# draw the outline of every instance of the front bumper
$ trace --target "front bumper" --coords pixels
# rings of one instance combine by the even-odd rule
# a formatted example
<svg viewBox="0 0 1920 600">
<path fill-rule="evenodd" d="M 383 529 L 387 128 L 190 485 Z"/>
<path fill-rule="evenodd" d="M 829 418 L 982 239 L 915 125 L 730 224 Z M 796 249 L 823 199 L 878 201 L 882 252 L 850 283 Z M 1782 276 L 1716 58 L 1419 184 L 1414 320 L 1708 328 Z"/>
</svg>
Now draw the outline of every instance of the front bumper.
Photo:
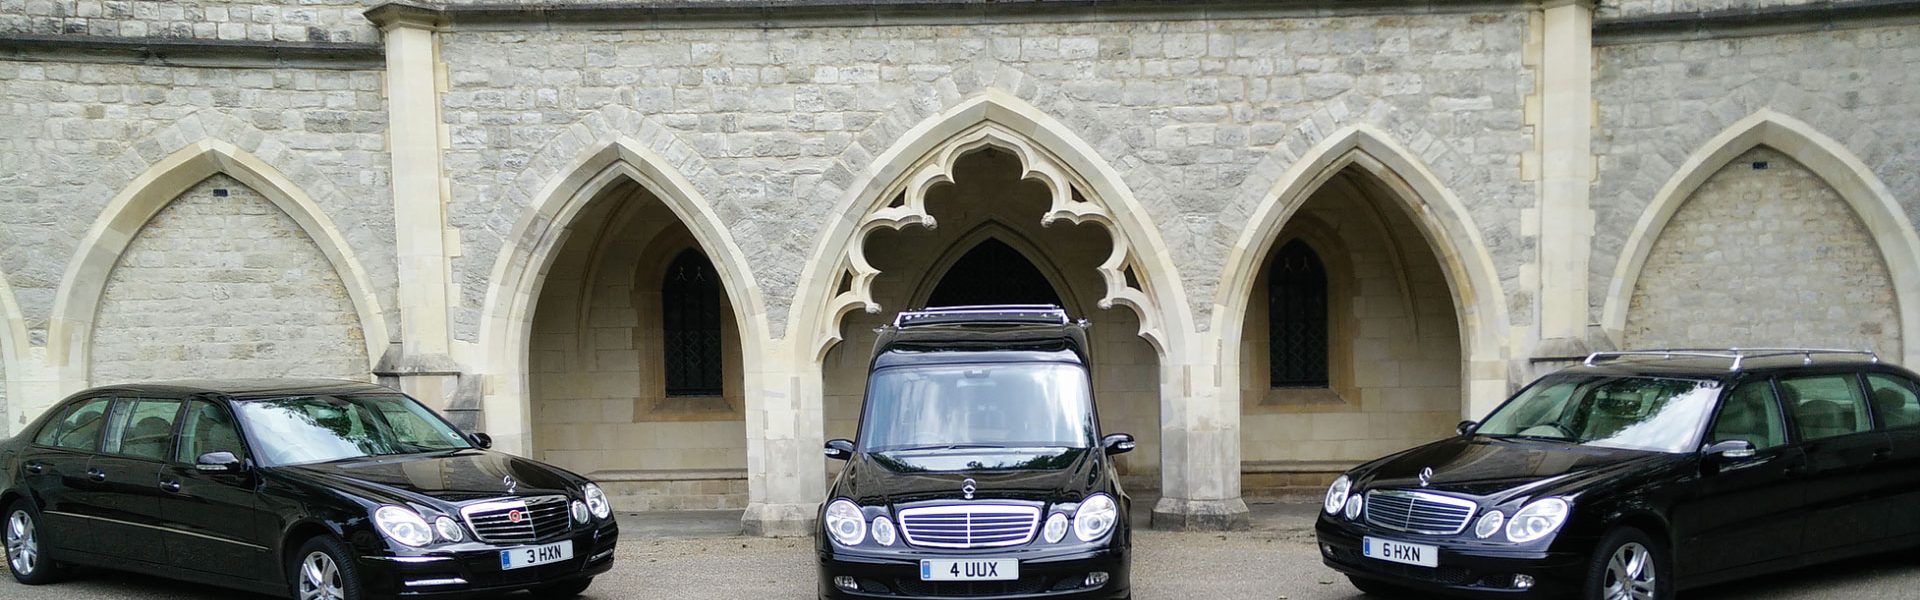
<svg viewBox="0 0 1920 600">
<path fill-rule="evenodd" d="M 1327 566 L 1348 575 L 1427 593 L 1478 598 L 1554 598 L 1571 597 L 1583 586 L 1588 556 L 1578 552 L 1523 550 L 1481 547 L 1391 531 L 1374 531 L 1360 524 L 1331 522 L 1323 516 L 1316 526 L 1318 544 L 1323 561 Z M 1431 568 L 1395 563 L 1367 557 L 1362 553 L 1362 540 L 1367 536 L 1411 543 L 1432 545 L 1439 548 L 1438 568 Z M 1515 585 L 1515 575 L 1525 575 L 1533 579 L 1533 586 L 1524 589 Z"/>
<path fill-rule="evenodd" d="M 888 551 L 829 549 L 819 552 L 819 594 L 822 599 L 901 600 L 960 598 L 986 599 L 1042 598 L 1052 600 L 1110 600 L 1130 597 L 1130 550 L 1123 544 L 1115 543 L 1092 549 L 1005 549 L 1001 551 L 934 551 L 909 548 Z M 1020 579 L 1005 581 L 959 582 L 936 582 L 920 580 L 920 559 L 965 559 L 970 558 L 1018 558 Z M 859 586 L 857 590 L 843 590 L 834 583 L 835 577 L 852 576 Z M 1088 576 L 1095 571 L 1109 574 L 1104 585 L 1086 586 Z"/>
<path fill-rule="evenodd" d="M 618 526 L 610 520 L 593 529 L 577 531 L 567 536 L 524 545 L 496 545 L 471 542 L 447 548 L 404 555 L 361 556 L 358 566 L 369 596 L 381 597 L 436 598 L 515 591 L 597 576 L 611 570 L 618 536 Z M 568 539 L 574 543 L 572 558 L 552 564 L 502 571 L 500 552 L 518 546 L 550 544 Z"/>
</svg>

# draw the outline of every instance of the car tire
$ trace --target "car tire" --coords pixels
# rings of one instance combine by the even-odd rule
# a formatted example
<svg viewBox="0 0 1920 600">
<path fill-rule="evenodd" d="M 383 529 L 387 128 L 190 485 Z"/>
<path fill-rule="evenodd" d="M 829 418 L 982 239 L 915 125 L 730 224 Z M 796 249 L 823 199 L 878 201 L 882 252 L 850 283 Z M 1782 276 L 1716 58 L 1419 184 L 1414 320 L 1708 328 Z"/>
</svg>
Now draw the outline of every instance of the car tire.
<svg viewBox="0 0 1920 600">
<path fill-rule="evenodd" d="M 1595 553 L 1590 557 L 1584 596 L 1587 600 L 1609 600 L 1617 597 L 1646 597 L 1652 600 L 1670 600 L 1675 597 L 1675 590 L 1671 557 L 1665 544 L 1637 528 L 1623 527 L 1610 532 L 1596 547 Z M 1636 590 L 1651 595 L 1643 596 L 1632 592 Z M 1620 595 L 1623 588 L 1628 592 L 1625 596 Z"/>
<path fill-rule="evenodd" d="M 1389 598 L 1405 597 L 1410 593 L 1406 589 L 1376 580 L 1348 575 L 1349 580 L 1352 586 L 1360 590 L 1363 594 L 1374 597 Z"/>
<path fill-rule="evenodd" d="M 592 578 L 588 577 L 560 583 L 536 587 L 530 591 L 535 598 L 561 600 L 577 597 L 591 586 Z"/>
<path fill-rule="evenodd" d="M 366 596 L 356 557 L 344 543 L 332 536 L 324 535 L 309 540 L 288 558 L 287 573 L 290 595 L 295 600 L 364 600 Z"/>
<path fill-rule="evenodd" d="M 5 509 L 4 517 L 0 517 L 0 545 L 4 546 L 4 557 L 7 569 L 16 581 L 26 585 L 41 585 L 55 582 L 65 574 L 64 566 L 47 559 L 44 551 L 46 543 L 38 513 L 24 500 L 17 500 Z"/>
</svg>

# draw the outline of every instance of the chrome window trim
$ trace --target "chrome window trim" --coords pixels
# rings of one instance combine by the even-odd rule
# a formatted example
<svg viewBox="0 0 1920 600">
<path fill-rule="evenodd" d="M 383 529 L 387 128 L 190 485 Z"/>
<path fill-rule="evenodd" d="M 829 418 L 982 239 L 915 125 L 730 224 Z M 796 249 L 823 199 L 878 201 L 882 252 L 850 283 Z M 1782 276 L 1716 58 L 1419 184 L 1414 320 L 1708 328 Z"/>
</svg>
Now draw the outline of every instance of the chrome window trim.
<svg viewBox="0 0 1920 600">
<path fill-rule="evenodd" d="M 1456 535 L 1466 530 L 1473 522 L 1479 508 L 1478 503 L 1467 499 L 1435 493 L 1405 490 L 1384 489 L 1368 491 L 1364 506 L 1363 518 L 1367 524 L 1402 532 L 1430 535 Z M 1423 501 L 1463 509 L 1467 511 L 1459 526 L 1449 530 L 1421 529 L 1410 526 L 1398 527 L 1390 523 L 1374 521 L 1375 496 L 1385 496 L 1405 499 L 1411 503 Z"/>
<path fill-rule="evenodd" d="M 1030 542 L 1038 532 L 1041 519 L 1041 508 L 1034 506 L 1003 504 L 954 504 L 901 509 L 898 515 L 900 533 L 909 545 L 919 547 L 961 549 L 1010 547 Z M 908 519 L 922 517 L 948 517 L 963 516 L 968 518 L 965 534 L 966 542 L 959 543 L 923 541 L 916 538 L 912 527 L 907 524 Z M 1022 517 L 1026 519 L 1023 532 L 1006 532 L 1020 534 L 1017 539 L 977 543 L 972 541 L 973 533 L 972 518 L 977 516 L 994 517 Z"/>
</svg>

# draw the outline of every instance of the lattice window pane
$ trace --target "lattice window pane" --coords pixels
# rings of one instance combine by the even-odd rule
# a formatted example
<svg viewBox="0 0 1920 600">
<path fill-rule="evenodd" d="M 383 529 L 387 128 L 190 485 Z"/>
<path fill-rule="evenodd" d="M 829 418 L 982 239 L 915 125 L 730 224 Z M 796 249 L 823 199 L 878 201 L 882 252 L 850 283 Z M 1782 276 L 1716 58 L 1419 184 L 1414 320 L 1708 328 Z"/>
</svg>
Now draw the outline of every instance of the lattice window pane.
<svg viewBox="0 0 1920 600">
<path fill-rule="evenodd" d="M 720 396 L 723 388 L 723 368 L 721 287 L 717 273 L 708 259 L 698 251 L 690 249 L 679 254 L 670 265 L 661 286 L 663 328 L 664 372 L 667 395 L 672 396 Z"/>
<path fill-rule="evenodd" d="M 1328 385 L 1329 332 L 1327 275 L 1324 265 L 1311 248 L 1298 239 L 1282 247 L 1274 257 L 1269 274 L 1269 335 L 1271 387 L 1323 387 Z"/>
</svg>

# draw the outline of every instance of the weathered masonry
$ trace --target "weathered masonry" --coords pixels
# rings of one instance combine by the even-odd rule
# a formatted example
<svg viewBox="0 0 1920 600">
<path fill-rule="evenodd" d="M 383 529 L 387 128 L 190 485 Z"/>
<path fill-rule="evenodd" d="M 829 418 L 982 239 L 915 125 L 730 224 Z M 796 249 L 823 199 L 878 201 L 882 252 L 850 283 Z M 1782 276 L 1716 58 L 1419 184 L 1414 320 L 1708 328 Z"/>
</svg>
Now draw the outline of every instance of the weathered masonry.
<svg viewBox="0 0 1920 600">
<path fill-rule="evenodd" d="M 62 396 L 95 384 L 191 376 L 292 375 L 378 380 L 411 392 L 514 452 L 549 460 L 604 482 L 622 508 L 739 508 L 754 534 L 806 533 L 824 490 L 823 440 L 852 434 L 873 327 L 899 309 L 955 302 L 1057 302 L 1091 321 L 1103 426 L 1140 438 L 1122 467 L 1133 489 L 1153 491 L 1156 527 L 1229 527 L 1244 522 L 1246 495 L 1320 482 L 1354 462 L 1446 435 L 1457 421 L 1482 415 L 1535 374 L 1589 350 L 1628 346 L 1823 345 L 1872 348 L 1891 360 L 1920 363 L 1920 2 L 1893 0 L 1486 0 L 1461 2 L 1217 1 L 743 0 L 382 3 L 362 0 L 0 0 L 0 420 L 13 432 Z"/>
</svg>

